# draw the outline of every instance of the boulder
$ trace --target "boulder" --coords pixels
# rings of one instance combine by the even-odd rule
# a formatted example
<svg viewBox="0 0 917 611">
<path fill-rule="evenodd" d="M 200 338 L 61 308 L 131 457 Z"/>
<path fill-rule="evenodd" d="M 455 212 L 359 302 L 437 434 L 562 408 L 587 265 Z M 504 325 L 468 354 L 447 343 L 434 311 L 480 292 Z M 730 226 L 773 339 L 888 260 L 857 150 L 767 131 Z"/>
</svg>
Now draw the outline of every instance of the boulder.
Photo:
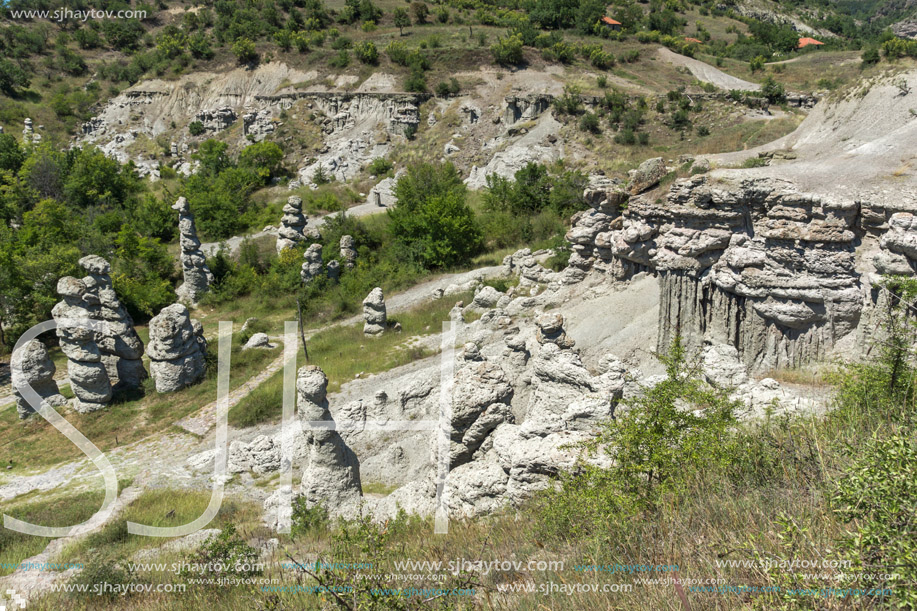
<svg viewBox="0 0 917 611">
<path fill-rule="evenodd" d="M 60 393 L 54 377 L 56 369 L 43 343 L 36 339 L 32 339 L 13 353 L 10 364 L 11 374 L 11 381 L 17 406 L 17 411 L 20 419 L 25 419 L 37 410 L 38 405 L 32 406 L 19 389 L 26 384 L 45 402 L 55 408 L 66 404 L 66 400 Z"/>
<path fill-rule="evenodd" d="M 662 178 L 668 173 L 668 171 L 662 158 L 658 157 L 649 159 L 640 164 L 637 169 L 631 172 L 627 186 L 627 192 L 631 195 L 637 195 L 646 191 L 657 185 Z"/>
</svg>

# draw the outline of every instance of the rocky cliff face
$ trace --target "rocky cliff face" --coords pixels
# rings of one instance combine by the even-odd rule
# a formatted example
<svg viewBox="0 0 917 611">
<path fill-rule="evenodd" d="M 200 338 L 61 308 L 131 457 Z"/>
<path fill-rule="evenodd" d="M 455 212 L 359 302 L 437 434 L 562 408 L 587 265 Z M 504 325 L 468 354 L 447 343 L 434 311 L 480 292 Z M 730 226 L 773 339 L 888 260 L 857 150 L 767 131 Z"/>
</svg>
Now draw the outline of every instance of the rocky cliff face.
<svg viewBox="0 0 917 611">
<path fill-rule="evenodd" d="M 913 275 L 917 269 L 917 225 L 913 214 L 867 206 L 857 201 L 801 192 L 792 183 L 773 178 L 753 178 L 727 175 L 694 177 L 676 181 L 663 200 L 653 193 L 632 198 L 619 219 L 596 210 L 580 214 L 568 237 L 576 249 L 578 265 L 591 265 L 623 281 L 643 271 L 658 275 L 662 293 L 659 318 L 658 348 L 664 351 L 679 332 L 689 345 L 720 343 L 734 345 L 744 363 L 756 369 L 794 367 L 825 356 L 837 342 L 854 331 L 879 298 L 870 288 L 883 273 Z"/>
</svg>

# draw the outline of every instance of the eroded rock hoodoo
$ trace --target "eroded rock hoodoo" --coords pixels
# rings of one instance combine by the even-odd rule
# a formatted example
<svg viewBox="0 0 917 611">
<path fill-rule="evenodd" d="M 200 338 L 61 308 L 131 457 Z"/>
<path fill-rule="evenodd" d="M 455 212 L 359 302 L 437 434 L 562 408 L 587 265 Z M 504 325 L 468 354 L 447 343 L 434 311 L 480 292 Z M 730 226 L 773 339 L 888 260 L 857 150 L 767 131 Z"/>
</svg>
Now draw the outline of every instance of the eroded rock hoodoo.
<svg viewBox="0 0 917 611">
<path fill-rule="evenodd" d="M 11 358 L 11 380 L 17 406 L 18 415 L 20 419 L 25 419 L 35 412 L 39 405 L 31 405 L 22 394 L 20 387 L 27 384 L 36 392 L 43 401 L 55 408 L 66 404 L 66 399 L 61 395 L 57 384 L 53 377 L 57 369 L 48 354 L 47 349 L 41 341 L 33 339 L 14 352 Z"/>
<path fill-rule="evenodd" d="M 375 287 L 363 301 L 364 334 L 373 336 L 381 334 L 385 331 L 387 320 L 386 306 L 384 301 L 383 290 L 379 287 Z"/>
<path fill-rule="evenodd" d="M 172 207 L 179 212 L 179 224 L 181 253 L 180 257 L 183 274 L 184 282 L 176 291 L 179 298 L 192 304 L 196 304 L 205 293 L 209 291 L 210 286 L 213 281 L 213 276 L 206 262 L 206 258 L 200 248 L 201 243 L 197 236 L 194 217 L 185 198 L 181 196 Z"/>
<path fill-rule="evenodd" d="M 63 352 L 68 358 L 68 372 L 75 397 L 74 408 L 83 413 L 103 408 L 112 399 L 113 385 L 119 390 L 127 390 L 139 387 L 147 375 L 142 364 L 143 344 L 134 330 L 132 320 L 120 303 L 111 284 L 110 265 L 101 257 L 90 255 L 80 260 L 80 264 L 89 274 L 81 280 L 71 277 L 60 278 L 57 289 L 63 300 L 53 307 L 52 315 L 59 325 L 57 331 Z"/>
<path fill-rule="evenodd" d="M 165 308 L 151 320 L 149 325 L 150 341 L 146 351 L 151 361 L 150 371 L 155 383 L 156 389 L 159 393 L 173 392 L 194 384 L 202 380 L 206 372 L 205 359 L 207 344 L 203 336 L 203 328 L 199 321 L 191 319 L 187 308 L 181 304 L 174 304 Z"/>
<path fill-rule="evenodd" d="M 356 250 L 354 238 L 349 235 L 343 235 L 340 240 L 340 255 L 344 262 L 344 267 L 348 269 L 353 269 L 356 265 L 357 258 L 358 254 Z"/>
<path fill-rule="evenodd" d="M 309 284 L 315 278 L 322 274 L 323 270 L 322 245 L 315 243 L 308 247 L 303 256 L 305 261 L 302 265 L 300 274 L 303 284 Z"/>
<path fill-rule="evenodd" d="M 319 236 L 317 229 L 307 227 L 308 223 L 306 216 L 302 213 L 302 199 L 297 196 L 290 196 L 283 209 L 284 214 L 281 220 L 281 225 L 278 231 L 278 237 L 276 245 L 278 254 L 287 249 L 292 248 L 308 239 L 317 240 Z"/>
<path fill-rule="evenodd" d="M 329 410 L 326 396 L 328 380 L 323 371 L 315 366 L 306 366 L 299 369 L 297 377 L 298 413 L 308 440 L 308 463 L 304 470 L 302 481 L 302 492 L 308 506 L 322 505 L 333 515 L 353 516 L 358 514 L 361 495 L 360 466 L 356 456 L 333 427 L 334 423 Z M 315 423 L 314 428 L 308 423 Z"/>
</svg>

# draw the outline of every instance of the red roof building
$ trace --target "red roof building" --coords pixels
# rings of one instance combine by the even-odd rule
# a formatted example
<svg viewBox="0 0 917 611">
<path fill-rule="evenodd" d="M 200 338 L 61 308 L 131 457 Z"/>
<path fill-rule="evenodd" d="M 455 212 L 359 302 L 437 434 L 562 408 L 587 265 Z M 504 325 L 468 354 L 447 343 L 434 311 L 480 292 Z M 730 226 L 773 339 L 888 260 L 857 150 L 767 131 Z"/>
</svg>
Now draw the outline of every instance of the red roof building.
<svg viewBox="0 0 917 611">
<path fill-rule="evenodd" d="M 606 16 L 603 16 L 600 21 L 604 26 L 609 27 L 614 30 L 620 30 L 623 25 L 619 22 Z"/>
<path fill-rule="evenodd" d="M 807 37 L 803 37 L 799 39 L 797 48 L 803 48 L 810 45 L 823 45 L 824 43 L 813 38 Z"/>
<path fill-rule="evenodd" d="M 704 43 L 700 40 L 696 38 L 689 37 L 685 37 L 685 41 L 691 43 L 703 44 Z"/>
</svg>

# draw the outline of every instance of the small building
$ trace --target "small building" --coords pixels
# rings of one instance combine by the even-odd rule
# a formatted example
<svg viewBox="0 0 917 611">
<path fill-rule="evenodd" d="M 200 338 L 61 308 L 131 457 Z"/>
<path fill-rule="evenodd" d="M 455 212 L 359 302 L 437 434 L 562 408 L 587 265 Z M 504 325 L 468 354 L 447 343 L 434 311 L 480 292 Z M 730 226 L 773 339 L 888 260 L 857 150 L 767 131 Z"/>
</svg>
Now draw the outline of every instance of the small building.
<svg viewBox="0 0 917 611">
<path fill-rule="evenodd" d="M 813 38 L 809 37 L 803 37 L 799 39 L 797 48 L 800 49 L 811 45 L 815 45 L 819 46 L 824 45 L 824 43 Z"/>
<path fill-rule="evenodd" d="M 615 31 L 619 31 L 622 27 L 621 23 L 607 16 L 603 16 L 600 21 L 603 26 Z"/>
<path fill-rule="evenodd" d="M 696 38 L 690 37 L 685 37 L 685 41 L 689 43 L 703 44 L 703 41 L 700 40 Z"/>
</svg>

